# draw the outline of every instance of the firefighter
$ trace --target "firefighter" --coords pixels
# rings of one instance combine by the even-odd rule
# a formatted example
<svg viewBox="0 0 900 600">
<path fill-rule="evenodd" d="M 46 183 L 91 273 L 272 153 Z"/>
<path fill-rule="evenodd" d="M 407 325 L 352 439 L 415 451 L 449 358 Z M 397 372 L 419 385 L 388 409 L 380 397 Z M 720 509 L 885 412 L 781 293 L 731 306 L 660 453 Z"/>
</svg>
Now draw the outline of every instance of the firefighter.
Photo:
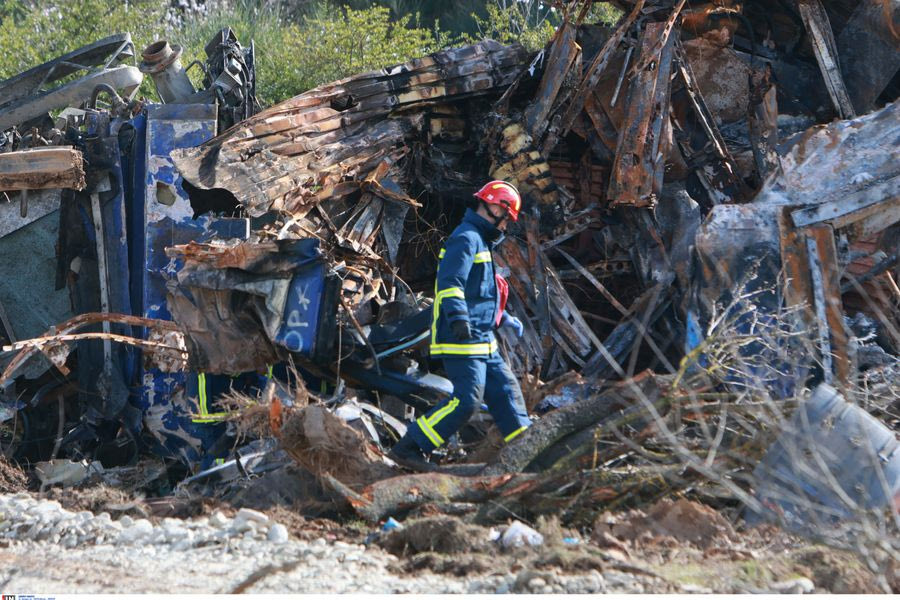
<svg viewBox="0 0 900 600">
<path fill-rule="evenodd" d="M 426 456 L 441 446 L 469 420 L 484 399 L 495 422 L 507 443 L 531 425 L 518 382 L 498 351 L 494 330 L 499 327 L 509 328 L 518 338 L 524 333 L 521 321 L 503 310 L 500 305 L 501 289 L 506 282 L 496 276 L 491 251 L 500 243 L 509 220 L 517 221 L 521 205 L 520 195 L 513 185 L 502 181 L 490 181 L 474 195 L 478 200 L 476 209 L 467 209 L 461 223 L 448 238 L 439 255 L 431 333 L 430 354 L 442 358 L 446 373 L 453 385 L 453 394 L 410 425 L 407 434 L 397 442 L 389 455 L 397 464 L 416 470 L 432 470 Z"/>
</svg>

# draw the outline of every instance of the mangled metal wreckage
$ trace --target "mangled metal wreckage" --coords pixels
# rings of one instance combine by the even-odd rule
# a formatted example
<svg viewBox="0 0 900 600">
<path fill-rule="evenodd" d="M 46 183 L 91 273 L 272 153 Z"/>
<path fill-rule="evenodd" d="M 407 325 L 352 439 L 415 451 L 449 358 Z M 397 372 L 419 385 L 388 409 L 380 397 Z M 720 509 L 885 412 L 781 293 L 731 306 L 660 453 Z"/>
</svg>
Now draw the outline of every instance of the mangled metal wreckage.
<svg viewBox="0 0 900 600">
<path fill-rule="evenodd" d="M 142 317 L 104 318 L 103 342 L 63 336 L 66 325 L 37 339 L 17 341 L 8 333 L 12 349 L 49 356 L 59 368 L 68 364 L 60 345 L 77 339 L 77 385 L 62 390 L 12 378 L 22 359 L 17 357 L 2 376 L 7 389 L 29 389 L 34 400 L 91 390 L 101 400 L 87 403 L 86 423 L 117 422 L 133 435 L 148 429 L 162 450 L 191 462 L 226 452 L 213 429 L 211 382 L 263 388 L 285 363 L 330 405 L 347 405 L 375 444 L 389 445 L 410 417 L 452 391 L 426 355 L 432 319 L 430 303 L 438 250 L 481 181 L 500 178 L 515 183 L 525 198 L 524 214 L 493 260 L 510 284 L 509 309 L 526 323 L 523 338 L 502 344 L 514 371 L 533 386 L 575 370 L 586 382 L 643 381 L 702 354 L 705 335 L 727 315 L 741 334 L 761 335 L 767 327 L 785 327 L 784 309 L 794 307 L 788 329 L 808 331 L 815 342 L 787 366 L 784 348 L 749 342 L 741 348 L 754 368 L 726 384 L 759 387 L 782 399 L 815 380 L 842 386 L 860 370 L 888 368 L 898 352 L 897 223 L 900 216 L 897 8 L 874 0 L 702 4 L 638 0 L 618 3 L 625 13 L 614 28 L 583 23 L 589 2 L 573 2 L 548 46 L 537 54 L 487 41 L 326 84 L 253 115 L 252 97 L 183 92 L 164 105 L 129 106 L 130 118 L 88 108 L 83 118 L 92 133 L 72 140 L 76 149 L 109 157 L 102 175 L 91 161 L 85 191 L 62 193 L 58 283 L 68 280 L 76 313 L 96 311 Z M 494 477 L 566 461 L 558 443 L 573 451 L 608 414 L 641 408 L 620 399 L 591 400 L 608 413 L 586 412 L 554 431 L 552 418 L 507 447 L 482 475 Z M 145 362 L 125 346 L 110 361 L 113 333 L 139 338 Z M 180 73 L 176 52 L 160 44 L 149 52 Z M 558 479 L 496 482 L 536 490 L 558 484 Z M 369 501 L 331 477 L 353 507 L 372 506 Z M 156 76 L 161 97 L 172 94 L 171 78 Z M 853 323 L 871 323 L 871 336 L 855 335 Z M 105 211 L 90 209 L 97 194 Z M 107 292 L 95 277 L 105 271 Z"/>
<path fill-rule="evenodd" d="M 190 424 L 193 408 L 184 399 L 184 342 L 165 305 L 166 269 L 172 269 L 164 248 L 184 241 L 247 235 L 247 220 L 206 215 L 195 218 L 168 154 L 175 148 L 196 146 L 257 110 L 252 48 L 243 50 L 229 28 L 218 33 L 207 46 L 206 91 L 196 93 L 178 59 L 180 48 L 150 46 L 137 66 L 134 47 L 128 34 L 106 38 L 0 83 L 0 114 L 4 120 L 0 161 L 7 203 L 0 204 L 4 271 L 18 276 L 7 277 L 0 298 L 8 353 L 3 360 L 3 395 L 7 408 L 6 454 L 35 461 L 60 451 L 72 457 L 106 453 L 109 462 L 129 461 L 143 445 L 142 432 L 158 431 L 159 452 L 178 453 L 184 461 L 197 461 L 199 445 L 192 435 L 204 431 Z M 184 96 L 163 95 L 168 104 L 150 104 L 136 96 L 144 73 L 163 79 Z M 181 435 L 186 441 L 176 444 L 167 438 Z M 53 83 L 64 78 L 67 83 L 54 88 Z M 47 112 L 62 109 L 54 119 Z"/>
</svg>

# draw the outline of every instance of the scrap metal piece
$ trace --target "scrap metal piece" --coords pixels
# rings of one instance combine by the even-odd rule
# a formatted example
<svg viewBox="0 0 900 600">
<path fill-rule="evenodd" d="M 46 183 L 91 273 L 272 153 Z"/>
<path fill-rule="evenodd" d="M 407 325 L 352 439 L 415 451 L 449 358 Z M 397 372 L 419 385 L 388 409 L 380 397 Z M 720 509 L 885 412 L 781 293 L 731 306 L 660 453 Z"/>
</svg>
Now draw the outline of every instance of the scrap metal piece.
<svg viewBox="0 0 900 600">
<path fill-rule="evenodd" d="M 165 40 L 160 40 L 151 44 L 143 50 L 142 55 L 143 60 L 139 66 L 141 72 L 150 75 L 163 103 L 189 102 L 189 97 L 195 94 L 195 90 L 180 60 L 183 49 L 180 45 L 171 45 Z"/>
<path fill-rule="evenodd" d="M 868 185 L 864 185 L 851 195 L 840 199 L 794 210 L 791 215 L 795 227 L 804 227 L 827 223 L 836 228 L 848 227 L 864 219 L 876 216 L 878 229 L 869 229 L 866 233 L 870 235 L 878 232 L 897 222 L 897 214 L 892 219 L 887 216 L 896 212 L 889 209 L 893 206 L 897 206 L 900 201 L 900 196 L 896 195 L 885 197 L 881 194 L 886 190 L 881 186 L 876 186 L 870 190 Z M 896 177 L 884 183 L 889 183 L 888 190 L 900 190 L 900 178 Z M 864 184 L 870 184 L 870 181 L 860 181 Z"/>
<path fill-rule="evenodd" d="M 841 71 L 836 45 L 828 17 L 820 0 L 798 0 L 798 9 L 809 34 L 818 64 L 833 104 L 840 117 L 844 119 L 854 117 L 856 113 L 851 102 Z"/>
<path fill-rule="evenodd" d="M 840 296 L 839 275 L 833 232 L 829 226 L 807 229 L 806 242 L 814 303 L 825 383 L 832 383 L 835 375 L 842 384 L 848 383 L 850 365 L 848 348 L 849 342 L 843 320 L 843 309 Z"/>
<path fill-rule="evenodd" d="M 572 66 L 580 52 L 580 48 L 575 41 L 576 27 L 566 20 L 557 32 L 552 43 L 541 81 L 533 99 L 524 112 L 524 123 L 530 135 L 535 139 L 541 139 L 549 124 L 549 117 L 565 80 L 569 74 Z"/>
<path fill-rule="evenodd" d="M 100 202 L 100 192 L 107 192 L 111 190 L 109 175 L 104 175 L 91 192 L 91 211 L 96 247 L 98 270 L 98 277 L 100 296 L 100 312 L 105 313 L 110 313 L 109 286 L 109 275 L 107 267 L 107 253 L 104 238 L 104 230 L 102 212 Z M 103 339 L 103 351 L 104 363 L 99 383 L 109 383 L 112 369 L 112 354 L 109 322 L 104 319 L 101 323 L 103 331 L 106 335 Z M 97 390 L 102 394 L 107 395 L 109 390 Z"/>
<path fill-rule="evenodd" d="M 648 64 L 647 68 L 639 71 L 631 83 L 627 105 L 625 123 L 620 133 L 607 194 L 613 206 L 624 205 L 639 207 L 652 207 L 661 192 L 667 144 L 664 134 L 664 126 L 669 120 L 670 76 L 677 32 L 667 36 L 661 46 L 657 43 L 666 33 L 667 23 L 648 23 L 641 39 L 640 64 Z"/>
<path fill-rule="evenodd" d="M 96 462 L 90 463 L 86 460 L 74 461 L 67 459 L 51 459 L 53 460 L 35 463 L 34 471 L 41 482 L 41 489 L 47 486 L 58 485 L 65 487 L 70 487 L 80 484 L 94 473 L 103 473 L 102 463 Z"/>
<path fill-rule="evenodd" d="M 696 82 L 692 65 L 682 45 L 677 44 L 678 74 L 686 92 L 695 122 L 706 135 L 701 148 L 691 133 L 691 124 L 674 117 L 675 137 L 682 152 L 706 191 L 712 205 L 746 200 L 749 191 L 738 175 L 738 168 L 717 126 L 714 118 Z M 713 159 L 705 157 L 707 145 L 711 146 Z"/>
<path fill-rule="evenodd" d="M 594 206 L 591 206 L 583 210 L 569 216 L 563 224 L 553 230 L 547 240 L 542 242 L 541 247 L 545 251 L 562 243 L 568 240 L 582 232 L 588 230 L 591 226 L 600 222 Z"/>
<path fill-rule="evenodd" d="M 568 133 L 583 108 L 588 95 L 592 93 L 605 69 L 616 50 L 642 11 L 644 4 L 644 0 L 638 0 L 629 14 L 600 50 L 586 69 L 581 81 L 573 93 L 568 109 L 562 118 L 557 133 L 548 137 L 542 149 L 546 157 L 554 147 L 558 140 Z"/>
<path fill-rule="evenodd" d="M 150 75 L 164 103 L 217 104 L 219 131 L 224 131 L 238 122 L 248 118 L 261 110 L 256 95 L 255 48 L 252 41 L 248 49 L 243 49 L 231 28 L 226 27 L 216 33 L 205 46 L 207 57 L 205 65 L 201 65 L 204 73 L 204 87 L 197 92 L 181 63 L 182 46 L 170 45 L 165 39 L 155 42 L 147 47 L 142 54 L 141 71 Z"/>
<path fill-rule="evenodd" d="M 117 34 L 83 47 L 19 74 L 0 83 L 0 131 L 42 116 L 53 110 L 79 104 L 88 101 L 97 87 L 107 85 L 116 90 L 122 90 L 129 101 L 142 82 L 143 76 L 136 67 L 121 65 L 122 61 L 134 58 L 134 47 L 129 34 Z M 46 90 L 45 85 L 59 81 L 67 81 L 58 87 Z M 84 73 L 80 78 L 70 79 L 76 73 Z"/>
<path fill-rule="evenodd" d="M 179 366 L 176 370 L 183 370 L 188 358 L 183 336 L 174 322 L 113 313 L 84 313 L 52 328 L 40 337 L 18 341 L 3 347 L 3 352 L 19 351 L 0 376 L 0 386 L 8 381 L 27 360 L 37 352 L 44 352 L 58 367 L 63 366 L 69 351 L 64 343 L 87 339 L 105 339 L 146 349 L 162 358 L 161 363 L 172 364 L 172 356 L 178 359 L 173 363 Z M 77 334 L 72 332 L 89 325 L 104 322 L 118 323 L 160 330 L 160 333 L 146 340 L 121 335 L 96 332 Z"/>
<path fill-rule="evenodd" d="M 556 251 L 561 255 L 583 276 L 595 287 L 608 302 L 625 317 L 630 317 L 629 310 L 624 307 L 611 293 L 607 288 L 573 257 L 557 246 Z"/>
<path fill-rule="evenodd" d="M 767 68 L 763 77 L 751 79 L 751 104 L 748 116 L 749 136 L 753 154 L 760 180 L 764 180 L 778 168 L 779 162 L 776 147 L 778 143 L 778 111 L 776 86 L 770 80 L 770 72 Z"/>
<path fill-rule="evenodd" d="M 15 190 L 32 190 L 64 188 L 82 190 L 85 186 L 84 160 L 81 151 L 67 146 L 38 148 L 14 152 L 0 153 L 0 190 L 10 191 Z M 27 212 L 20 217 L 27 217 Z"/>
</svg>

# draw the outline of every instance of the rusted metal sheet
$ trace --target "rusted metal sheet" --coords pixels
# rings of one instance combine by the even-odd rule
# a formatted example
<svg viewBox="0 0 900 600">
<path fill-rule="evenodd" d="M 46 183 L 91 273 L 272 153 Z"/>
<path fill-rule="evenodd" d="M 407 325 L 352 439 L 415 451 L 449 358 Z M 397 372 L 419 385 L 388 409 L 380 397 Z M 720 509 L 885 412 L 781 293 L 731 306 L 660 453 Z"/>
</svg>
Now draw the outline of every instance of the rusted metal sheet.
<svg viewBox="0 0 900 600">
<path fill-rule="evenodd" d="M 709 120 L 714 123 L 725 124 L 737 121 L 746 116 L 748 100 L 750 93 L 749 84 L 754 68 L 731 48 L 723 47 L 704 37 L 684 40 L 679 49 L 679 62 L 683 64 L 691 84 L 689 88 L 702 97 L 705 108 L 704 112 L 710 116 Z"/>
<path fill-rule="evenodd" d="M 570 105 L 562 117 L 557 131 L 550 135 L 545 142 L 542 149 L 544 154 L 548 155 L 556 145 L 559 139 L 569 131 L 580 113 L 589 94 L 593 92 L 612 56 L 640 14 L 644 4 L 644 0 L 637 0 L 630 13 L 596 55 L 586 69 L 581 81 L 574 91 Z"/>
<path fill-rule="evenodd" d="M 845 330 L 839 280 L 838 264 L 833 231 L 829 226 L 812 227 L 805 232 L 815 311 L 820 338 L 820 347 L 825 383 L 832 383 L 835 376 L 843 384 L 848 383 L 850 367 L 848 352 L 848 336 Z"/>
<path fill-rule="evenodd" d="M 653 205 L 661 192 L 666 143 L 663 137 L 664 121 L 668 119 L 669 107 L 670 77 L 677 31 L 665 38 L 665 43 L 660 47 L 657 42 L 663 37 L 667 25 L 663 23 L 648 23 L 642 36 L 640 62 L 649 65 L 644 69 L 640 70 L 632 81 L 629 93 L 625 124 L 620 133 L 607 196 L 613 205 L 628 205 L 638 207 L 648 207 Z"/>
<path fill-rule="evenodd" d="M 542 78 L 537 91 L 530 105 L 525 109 L 524 120 L 527 130 L 533 138 L 540 139 L 548 126 L 548 118 L 553 108 L 564 81 L 570 75 L 571 67 L 581 50 L 575 40 L 576 27 L 571 22 L 565 22 L 557 32 L 551 47 Z"/>
</svg>

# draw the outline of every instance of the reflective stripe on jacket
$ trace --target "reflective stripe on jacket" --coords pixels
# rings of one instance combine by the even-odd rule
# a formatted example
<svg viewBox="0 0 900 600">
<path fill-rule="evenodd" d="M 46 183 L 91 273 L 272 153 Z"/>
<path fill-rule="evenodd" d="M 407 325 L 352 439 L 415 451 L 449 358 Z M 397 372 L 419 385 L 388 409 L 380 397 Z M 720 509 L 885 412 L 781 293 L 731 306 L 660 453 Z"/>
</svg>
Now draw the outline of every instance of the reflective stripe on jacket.
<svg viewBox="0 0 900 600">
<path fill-rule="evenodd" d="M 432 355 L 445 355 L 488 356 L 497 349 L 497 343 L 493 333 L 495 316 L 497 312 L 498 294 L 489 240 L 499 239 L 500 231 L 469 208 L 460 224 L 447 239 L 444 248 L 440 253 L 436 280 L 430 350 Z M 472 335 L 472 340 L 459 340 L 453 334 L 450 324 L 458 320 L 468 321 Z"/>
</svg>

